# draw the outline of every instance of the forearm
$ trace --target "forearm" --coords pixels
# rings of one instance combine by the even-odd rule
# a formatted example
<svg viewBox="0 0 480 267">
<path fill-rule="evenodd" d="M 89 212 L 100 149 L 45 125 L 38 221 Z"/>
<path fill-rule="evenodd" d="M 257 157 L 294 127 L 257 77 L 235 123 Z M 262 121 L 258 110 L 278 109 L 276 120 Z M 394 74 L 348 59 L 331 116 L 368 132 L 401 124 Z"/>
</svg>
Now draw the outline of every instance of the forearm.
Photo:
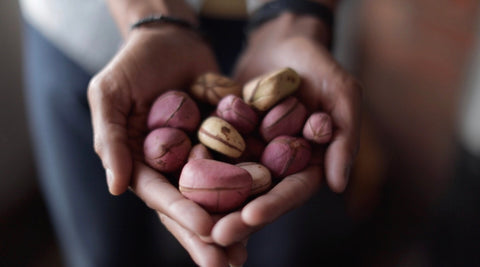
<svg viewBox="0 0 480 267">
<path fill-rule="evenodd" d="M 188 21 L 193 24 L 198 24 L 194 10 L 186 3 L 182 0 L 140 0 L 142 1 L 134 0 L 107 0 L 107 3 L 114 19 L 121 32 L 122 36 L 126 37 L 132 24 L 145 17 L 150 15 L 159 14 L 178 17 Z"/>
</svg>

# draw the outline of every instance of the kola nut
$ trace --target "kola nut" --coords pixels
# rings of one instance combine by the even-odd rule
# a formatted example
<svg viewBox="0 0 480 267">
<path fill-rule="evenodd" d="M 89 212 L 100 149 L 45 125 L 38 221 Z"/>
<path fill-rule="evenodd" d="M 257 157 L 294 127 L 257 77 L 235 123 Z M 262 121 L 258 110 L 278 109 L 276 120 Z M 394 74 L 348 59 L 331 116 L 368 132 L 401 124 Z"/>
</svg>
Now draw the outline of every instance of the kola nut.
<svg viewBox="0 0 480 267">
<path fill-rule="evenodd" d="M 237 130 L 230 124 L 221 118 L 212 116 L 206 119 L 201 125 L 198 131 L 198 138 L 201 143 L 207 147 L 220 153 L 233 158 L 237 158 L 241 156 L 245 149 L 245 142 L 243 138 Z"/>
<path fill-rule="evenodd" d="M 298 88 L 300 84 L 300 77 L 295 71 L 290 68 L 284 68 L 265 74 L 250 81 L 243 87 L 243 98 L 246 103 L 253 106 L 260 111 L 265 111 L 269 109 L 282 99 L 294 93 Z"/>
<path fill-rule="evenodd" d="M 169 127 L 178 128 L 192 133 L 198 126 L 200 122 L 200 112 L 195 102 L 191 99 L 189 95 L 184 92 L 178 91 L 168 91 L 158 97 L 151 107 L 147 124 L 149 129 L 151 130 L 162 127 Z"/>
<path fill-rule="evenodd" d="M 206 159 L 196 159 L 188 162 L 182 170 L 179 181 L 179 190 L 185 197 L 195 202 L 203 207 L 208 211 L 214 213 L 219 213 L 231 211 L 241 206 L 248 197 L 251 191 L 252 183 L 252 177 L 247 171 L 239 167 L 233 165 L 218 161 Z"/>
<path fill-rule="evenodd" d="M 156 129 L 149 133 L 144 142 L 144 158 L 148 165 L 161 172 L 172 172 L 180 169 L 185 162 L 189 153 L 191 146 L 191 142 L 186 134 L 179 129 L 165 127 Z"/>
</svg>

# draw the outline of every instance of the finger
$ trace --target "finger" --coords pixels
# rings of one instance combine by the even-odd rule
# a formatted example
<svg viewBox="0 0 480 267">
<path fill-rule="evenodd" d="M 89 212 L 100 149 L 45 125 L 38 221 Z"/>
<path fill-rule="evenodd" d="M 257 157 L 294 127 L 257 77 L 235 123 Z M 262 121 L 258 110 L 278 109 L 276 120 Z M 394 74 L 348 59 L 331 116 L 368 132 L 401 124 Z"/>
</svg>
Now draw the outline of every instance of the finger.
<svg viewBox="0 0 480 267">
<path fill-rule="evenodd" d="M 225 249 L 230 266 L 234 267 L 235 266 L 241 266 L 246 262 L 248 255 L 248 254 L 247 250 L 245 246 L 242 242 L 239 242 L 232 245 L 225 248 Z"/>
<path fill-rule="evenodd" d="M 194 261 L 194 262 L 200 266 L 219 266 L 223 267 L 228 266 L 228 258 L 226 252 L 220 247 L 216 245 L 203 242 L 197 235 L 179 225 L 176 221 L 163 214 L 159 213 L 159 216 L 162 222 L 166 227 L 174 236 L 187 251 Z M 237 254 L 241 256 L 241 252 L 237 251 L 233 251 L 234 260 L 241 260 Z"/>
<path fill-rule="evenodd" d="M 282 215 L 306 202 L 319 188 L 321 183 L 322 170 L 320 166 L 312 165 L 303 171 L 286 177 L 278 184 L 266 194 L 258 197 L 249 203 L 239 212 L 230 214 L 221 219 L 212 229 L 212 237 L 214 241 L 222 245 L 229 245 L 241 241 L 265 225 L 273 221 Z"/>
<path fill-rule="evenodd" d="M 111 194 L 118 195 L 124 192 L 128 187 L 132 170 L 132 155 L 127 143 L 128 138 L 126 128 L 128 111 L 131 107 L 127 96 L 123 95 L 121 90 L 115 87 L 115 83 L 110 82 L 109 79 L 101 78 L 98 76 L 89 84 L 88 96 L 91 112 L 94 137 L 94 144 L 95 150 L 101 159 L 103 165 L 106 170 L 107 183 Z"/>
<path fill-rule="evenodd" d="M 219 220 L 225 216 L 224 214 L 212 214 L 210 215 L 213 221 L 213 224 L 216 224 Z M 214 241 L 211 236 L 211 234 L 207 236 L 199 236 L 202 241 L 206 243 L 214 243 Z"/>
<path fill-rule="evenodd" d="M 254 226 L 264 225 L 273 221 L 282 215 L 306 202 L 320 187 L 322 175 L 322 167 L 315 165 L 307 167 L 304 171 L 287 176 L 271 190 L 266 194 L 255 199 L 244 207 L 242 210 L 242 219 L 247 225 Z"/>
<path fill-rule="evenodd" d="M 164 176 L 143 164 L 135 161 L 132 183 L 132 190 L 151 208 L 165 214 L 185 228 L 200 236 L 209 236 L 214 223 L 210 215 L 202 208 L 191 200 L 185 198 Z"/>
<path fill-rule="evenodd" d="M 332 191 L 339 193 L 344 191 L 348 183 L 351 168 L 354 155 L 351 144 L 349 144 L 345 138 L 338 137 L 334 139 L 328 148 L 325 155 L 325 159 L 326 179 L 328 184 Z"/>
<path fill-rule="evenodd" d="M 340 94 L 330 113 L 335 126 L 332 140 L 326 151 L 325 158 L 325 170 L 327 182 L 332 191 L 339 193 L 344 191 L 349 179 L 350 171 L 354 159 L 358 151 L 360 131 L 361 113 L 361 94 L 360 87 L 357 82 L 348 83 L 344 88 L 339 88 Z"/>
<path fill-rule="evenodd" d="M 253 227 L 245 223 L 242 219 L 241 211 L 237 211 L 229 214 L 224 217 L 218 221 L 215 225 L 212 230 L 212 238 L 214 242 L 223 246 L 231 245 L 237 242 L 240 242 L 246 239 L 253 233 L 261 228 L 260 226 Z"/>
</svg>

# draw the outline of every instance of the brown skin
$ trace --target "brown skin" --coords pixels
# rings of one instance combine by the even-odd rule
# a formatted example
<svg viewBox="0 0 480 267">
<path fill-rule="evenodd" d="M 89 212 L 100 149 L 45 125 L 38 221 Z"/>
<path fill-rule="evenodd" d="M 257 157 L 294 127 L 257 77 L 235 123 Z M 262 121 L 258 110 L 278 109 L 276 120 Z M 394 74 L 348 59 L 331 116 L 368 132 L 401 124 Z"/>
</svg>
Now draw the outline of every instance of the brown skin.
<svg viewBox="0 0 480 267">
<path fill-rule="evenodd" d="M 321 166 L 312 166 L 301 172 L 287 177 L 268 193 L 252 201 L 240 211 L 231 213 L 218 221 L 193 202 L 184 198 L 176 188 L 171 185 L 163 175 L 146 166 L 143 162 L 141 145 L 147 132 L 146 123 L 149 108 L 156 96 L 171 88 L 183 88 L 201 73 L 218 70 L 212 51 L 197 35 L 187 30 L 168 25 L 145 27 L 129 32 L 128 28 L 131 23 L 147 15 L 161 13 L 195 20 L 192 11 L 185 7 L 183 1 L 173 0 L 155 1 L 109 0 L 112 12 L 125 39 L 125 44 L 110 63 L 91 81 L 88 92 L 94 130 L 95 148 L 106 169 L 110 193 L 117 195 L 123 193 L 129 186 L 148 206 L 157 211 L 162 222 L 186 249 L 198 265 L 206 266 L 242 265 L 246 260 L 247 254 L 244 243 L 250 234 L 290 210 L 303 204 L 318 190 L 323 171 Z M 332 58 L 323 44 L 327 40 L 323 24 L 312 17 L 293 17 L 287 13 L 257 29 L 250 38 L 249 45 L 238 65 L 236 78 L 241 82 L 272 70 L 289 65 L 301 74 L 307 86 L 301 93 L 310 108 L 324 108 L 332 117 L 335 128 L 333 140 L 327 151 L 326 158 L 327 181 L 335 191 L 342 191 L 346 183 L 346 170 L 353 159 L 358 143 L 360 92 L 358 85 Z M 293 200 L 285 203 L 285 199 Z"/>
</svg>

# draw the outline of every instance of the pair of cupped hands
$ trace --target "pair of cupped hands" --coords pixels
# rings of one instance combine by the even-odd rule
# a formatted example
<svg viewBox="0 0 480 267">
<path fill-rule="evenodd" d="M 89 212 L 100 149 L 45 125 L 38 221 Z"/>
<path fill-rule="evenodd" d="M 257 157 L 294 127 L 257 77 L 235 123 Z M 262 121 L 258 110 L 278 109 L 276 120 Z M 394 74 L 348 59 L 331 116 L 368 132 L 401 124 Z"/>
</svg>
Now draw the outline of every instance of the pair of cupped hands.
<svg viewBox="0 0 480 267">
<path fill-rule="evenodd" d="M 245 263 L 247 256 L 246 243 L 250 235 L 289 211 L 301 205 L 317 192 L 324 179 L 333 191 L 342 192 L 348 183 L 349 172 L 358 149 L 360 126 L 361 89 L 357 81 L 344 70 L 332 57 L 325 45 L 327 37 L 324 25 L 312 18 L 299 18 L 291 14 L 285 14 L 262 26 L 250 34 L 248 45 L 237 63 L 234 79 L 242 84 L 251 79 L 270 71 L 289 66 L 298 72 L 302 79 L 299 98 L 311 111 L 320 110 L 330 113 L 333 123 L 333 137 L 325 151 L 322 162 L 285 178 L 268 192 L 252 200 L 241 209 L 224 215 L 212 215 L 191 200 L 186 199 L 164 175 L 148 167 L 143 160 L 143 142 L 148 131 L 146 122 L 150 107 L 157 96 L 170 89 L 188 88 L 196 77 L 206 72 L 218 72 L 218 67 L 209 45 L 195 33 L 172 25 L 138 28 L 129 34 L 124 45 L 109 64 L 91 80 L 88 92 L 93 124 L 95 150 L 100 157 L 106 172 L 108 186 L 111 193 L 118 196 L 129 188 L 158 214 L 161 221 L 188 252 L 194 261 L 201 266 L 239 266 Z"/>
</svg>

